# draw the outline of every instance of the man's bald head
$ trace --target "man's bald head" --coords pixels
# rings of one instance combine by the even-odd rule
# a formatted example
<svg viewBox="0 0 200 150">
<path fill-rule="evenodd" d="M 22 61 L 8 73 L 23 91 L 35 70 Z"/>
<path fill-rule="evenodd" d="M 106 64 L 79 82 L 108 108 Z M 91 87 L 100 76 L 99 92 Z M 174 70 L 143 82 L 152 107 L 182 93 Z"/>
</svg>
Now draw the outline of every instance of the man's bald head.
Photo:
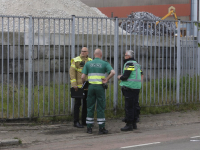
<svg viewBox="0 0 200 150">
<path fill-rule="evenodd" d="M 100 49 L 96 49 L 94 52 L 94 56 L 100 58 L 102 57 L 102 50 Z"/>
</svg>

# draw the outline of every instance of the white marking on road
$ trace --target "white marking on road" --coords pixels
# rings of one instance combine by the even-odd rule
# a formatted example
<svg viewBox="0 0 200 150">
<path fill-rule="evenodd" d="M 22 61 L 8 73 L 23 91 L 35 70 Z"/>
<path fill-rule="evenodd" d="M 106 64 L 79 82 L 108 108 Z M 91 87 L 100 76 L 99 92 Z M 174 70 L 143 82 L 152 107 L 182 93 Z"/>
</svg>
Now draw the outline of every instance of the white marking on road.
<svg viewBox="0 0 200 150">
<path fill-rule="evenodd" d="M 200 140 L 189 140 L 193 142 L 200 141 Z"/>
<path fill-rule="evenodd" d="M 145 146 L 149 145 L 158 144 L 162 142 L 155 142 L 153 143 L 149 143 L 137 145 L 129 146 L 125 147 L 121 147 L 122 149 L 136 147 Z"/>
<path fill-rule="evenodd" d="M 200 136 L 193 136 L 195 137 L 190 137 L 193 138 L 199 138 Z"/>
</svg>

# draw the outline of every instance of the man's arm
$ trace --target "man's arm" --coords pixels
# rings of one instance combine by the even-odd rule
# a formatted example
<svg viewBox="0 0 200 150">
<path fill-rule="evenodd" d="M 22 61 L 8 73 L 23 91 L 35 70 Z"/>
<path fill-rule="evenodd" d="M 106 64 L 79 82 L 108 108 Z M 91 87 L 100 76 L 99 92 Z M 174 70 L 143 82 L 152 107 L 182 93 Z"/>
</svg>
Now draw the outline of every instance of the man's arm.
<svg viewBox="0 0 200 150">
<path fill-rule="evenodd" d="M 143 82 L 143 73 L 141 76 L 141 82 Z"/>
<path fill-rule="evenodd" d="M 113 70 L 111 70 L 109 76 L 108 74 L 107 78 L 102 79 L 102 83 L 107 83 L 111 77 L 112 78 L 115 74 L 115 71 Z"/>
<path fill-rule="evenodd" d="M 78 90 L 76 76 L 77 72 L 76 69 L 75 62 L 73 61 L 70 67 L 70 78 L 71 86 L 74 87 L 75 91 L 77 91 Z"/>
<path fill-rule="evenodd" d="M 118 75 L 118 79 L 124 81 L 128 79 L 131 73 L 131 72 L 135 70 L 134 65 L 132 63 L 128 63 L 125 68 L 124 71 L 123 75 Z"/>
<path fill-rule="evenodd" d="M 85 81 L 85 79 L 86 75 L 84 74 L 81 75 L 82 83 L 86 82 Z"/>
</svg>

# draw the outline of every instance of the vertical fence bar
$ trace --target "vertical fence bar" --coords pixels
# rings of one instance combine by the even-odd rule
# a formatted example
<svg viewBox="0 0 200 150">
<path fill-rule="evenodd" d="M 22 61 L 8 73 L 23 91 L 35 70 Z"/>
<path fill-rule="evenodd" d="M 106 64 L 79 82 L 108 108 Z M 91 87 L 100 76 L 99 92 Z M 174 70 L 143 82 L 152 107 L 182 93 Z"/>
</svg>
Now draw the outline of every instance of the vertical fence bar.
<svg viewBox="0 0 200 150">
<path fill-rule="evenodd" d="M 109 56 L 110 60 L 109 61 L 111 65 L 111 43 L 112 37 L 111 36 L 112 32 L 112 28 L 111 23 L 112 20 L 110 18 L 110 55 Z M 109 82 L 109 97 L 111 97 L 111 79 Z M 111 99 L 109 99 L 109 107 L 111 107 Z"/>
<path fill-rule="evenodd" d="M 33 78 L 32 84 L 33 82 L 32 87 L 33 90 L 32 95 L 33 93 L 32 100 L 32 108 L 33 118 L 34 116 L 34 101 L 35 103 L 34 96 L 35 92 L 34 88 L 35 84 L 34 86 L 35 80 L 34 79 L 35 73 L 34 75 L 35 71 L 34 72 L 35 64 L 35 57 L 34 59 L 35 54 L 34 56 L 35 43 L 34 38 L 35 38 L 34 29 L 35 24 L 34 26 L 35 19 L 33 17 L 33 68 L 32 66 L 33 70 L 32 72 Z"/>
<path fill-rule="evenodd" d="M 149 29 L 148 24 L 149 24 L 147 20 L 147 43 L 146 47 L 147 45 L 146 58 L 146 105 L 148 101 L 148 50 L 149 44 L 148 46 L 149 42 L 148 39 L 149 41 L 149 33 L 148 35 L 149 31 L 148 32 Z"/>
<path fill-rule="evenodd" d="M 195 66 L 194 62 L 195 58 L 194 51 L 195 37 L 193 36 L 192 50 L 192 59 L 193 57 L 192 62 L 193 60 L 192 67 L 193 70 L 191 71 L 193 72 L 192 77 L 192 102 L 194 102 L 194 85 L 195 73 L 194 68 L 195 70 L 194 64 Z M 195 29 L 197 29 L 195 25 L 196 23 L 195 21 L 193 25 L 194 27 L 194 32 L 196 36 L 197 34 Z"/>
<path fill-rule="evenodd" d="M 45 51 L 45 19 L 43 19 L 43 117 L 45 114 L 45 84 L 44 86 L 45 82 L 45 53 L 44 55 Z"/>
<path fill-rule="evenodd" d="M 179 98 L 180 94 L 179 96 L 180 92 L 179 94 L 180 90 L 179 92 L 180 88 L 180 70 L 181 68 L 180 69 L 181 66 L 180 64 L 181 58 L 180 59 L 181 55 L 180 47 L 181 49 L 180 44 L 180 19 L 178 22 L 178 27 L 177 31 L 178 29 L 177 38 L 177 82 L 176 86 L 177 84 L 176 89 L 176 103 L 179 104 L 180 100 Z"/>
<path fill-rule="evenodd" d="M 66 44 L 65 42 L 66 38 L 65 40 L 66 36 L 65 29 L 66 31 L 65 26 L 66 28 L 65 23 L 65 18 L 64 20 L 63 26 L 64 30 L 64 35 L 63 33 L 64 37 L 64 71 L 63 69 L 64 73 L 64 83 L 63 97 L 63 111 L 64 115 L 66 111 L 65 110 L 65 105 L 66 93 L 65 95 L 66 91 L 65 93 L 65 88 L 66 84 L 65 86 L 66 82 L 67 84 L 66 79 L 66 69 L 65 71 L 66 63 L 65 65 L 66 61 L 66 47 L 65 49 Z"/>
<path fill-rule="evenodd" d="M 152 85 L 151 87 L 152 82 L 151 84 L 152 80 L 152 47 L 153 41 L 152 40 L 153 36 L 152 38 L 152 32 L 149 32 L 151 33 L 151 42 L 150 55 L 150 106 L 152 104 L 151 99 L 151 94 L 152 88 L 151 90 Z M 151 27 L 151 31 L 152 31 L 152 22 L 150 22 L 151 26 L 150 24 Z"/>
<path fill-rule="evenodd" d="M 114 103 L 113 101 L 114 106 L 115 114 L 116 112 L 118 97 L 118 81 L 117 77 L 118 73 L 118 28 L 119 30 L 118 23 L 118 19 L 116 16 L 115 21 L 115 29 L 114 38 L 115 36 L 114 43 L 114 69 L 116 73 L 115 75 L 114 82 L 114 94 L 113 92 L 114 98 Z"/>
<path fill-rule="evenodd" d="M 8 19 L 8 24 L 7 39 L 8 43 L 7 44 L 7 52 L 8 50 L 7 57 L 7 119 L 9 116 L 9 90 L 10 92 L 9 85 L 10 87 L 9 83 L 9 79 L 10 81 L 9 76 L 9 69 L 10 71 L 9 66 L 9 57 L 10 53 L 9 46 L 9 16 Z"/>
<path fill-rule="evenodd" d="M 155 101 L 156 97 L 155 94 L 156 96 L 156 67 L 157 69 L 156 64 L 156 55 L 157 57 L 156 48 L 157 43 L 156 40 L 157 42 L 156 29 L 156 21 L 155 23 L 155 32 L 154 37 L 155 35 L 154 48 L 154 106 L 156 103 L 156 99 Z"/>
<path fill-rule="evenodd" d="M 158 97 L 157 102 L 158 100 L 158 106 L 160 104 L 160 100 L 159 102 L 160 98 L 159 95 L 160 97 L 160 22 L 159 24 L 159 33 L 158 31 L 159 37 L 159 41 L 158 54 Z"/>
<path fill-rule="evenodd" d="M 197 80 L 200 81 L 200 28 L 199 29 L 200 23 L 199 21 L 198 23 L 198 38 L 197 42 L 198 40 L 197 44 L 198 56 L 197 55 L 198 63 L 197 70 L 198 78 L 199 80 Z M 200 101 L 200 82 L 199 82 L 198 82 L 199 86 L 199 92 L 198 90 L 199 96 L 199 103 Z"/>
<path fill-rule="evenodd" d="M 60 57 L 60 18 L 59 21 L 59 25 L 58 23 L 59 27 L 59 67 L 58 69 L 59 73 L 58 71 L 59 76 L 58 85 L 58 114 L 60 114 L 60 83 L 61 79 L 60 70 L 60 60 L 61 62 Z"/>
<path fill-rule="evenodd" d="M 13 16 L 13 66 L 15 66 L 15 54 L 14 56 L 15 52 L 15 19 Z M 15 67 L 13 67 L 13 119 L 14 117 L 14 99 L 15 95 L 14 90 L 15 92 L 15 85 L 14 83 L 15 79 L 15 75 L 14 77 L 15 73 Z"/>
<path fill-rule="evenodd" d="M 53 69 L 53 115 L 55 115 L 55 31 L 56 33 L 55 28 L 55 18 L 53 19 L 54 21 L 54 30 L 53 37 L 54 41 L 53 52 L 53 63 L 54 61 L 53 66 L 54 66 Z"/>
<path fill-rule="evenodd" d="M 51 54 L 50 45 L 50 34 L 51 36 L 50 31 L 50 19 L 48 19 L 48 25 L 49 29 L 48 27 L 49 36 L 48 34 L 49 38 L 48 40 L 49 42 L 48 48 L 49 52 L 48 55 L 49 53 L 48 60 L 48 115 L 50 115 L 50 66 L 51 60 L 50 59 L 51 55 L 50 52 Z"/>
<path fill-rule="evenodd" d="M 4 62 L 3 64 L 4 60 L 4 39 L 3 41 L 4 37 L 4 17 L 2 17 L 2 69 L 1 67 L 2 73 L 2 93 L 1 91 L 2 99 L 2 109 L 1 116 L 3 120 L 3 114 L 4 114 L 3 109 L 4 101 L 3 103 L 3 98 L 4 96 L 3 94 L 4 90 L 3 92 L 4 86 L 3 87 L 4 83 L 3 80 L 4 82 L 3 77 L 3 72 Z"/>
<path fill-rule="evenodd" d="M 71 47 L 72 45 L 71 50 L 71 58 L 74 58 L 75 56 L 75 15 L 72 15 L 72 34 L 71 32 L 72 36 L 71 41 Z M 74 111 L 74 100 L 75 99 L 71 98 L 71 111 L 72 115 Z"/>
<path fill-rule="evenodd" d="M 78 31 L 77 35 L 78 33 L 77 37 L 78 35 L 77 42 L 77 54 L 79 54 L 79 18 L 77 18 L 78 29 L 76 30 L 78 30 L 77 33 Z"/>
<path fill-rule="evenodd" d="M 40 74 L 39 66 L 40 54 L 40 20 L 38 17 L 38 44 L 37 48 L 38 46 L 37 54 L 38 58 L 37 56 L 37 72 L 38 70 L 37 75 L 37 83 L 38 97 L 38 114 L 37 114 L 39 118 L 40 108 L 39 110 L 40 104 L 40 95 L 39 91 L 40 93 L 39 84 L 40 79 L 39 81 L 40 78 L 39 76 Z"/>
<path fill-rule="evenodd" d="M 71 27 L 71 20 L 68 20 L 69 29 L 68 30 L 69 34 L 68 43 L 69 43 L 68 48 L 68 68 L 70 68 L 70 50 L 71 46 L 70 48 L 71 39 L 71 35 L 70 37 L 71 33 L 70 31 L 71 31 L 70 25 Z M 70 86 L 68 86 L 68 114 L 70 114 Z M 68 83 L 70 83 L 70 77 L 68 74 Z"/>
<path fill-rule="evenodd" d="M 33 35 L 32 31 L 33 33 L 32 28 L 33 30 L 32 21 L 32 16 L 29 16 L 29 58 L 28 63 L 29 61 L 28 68 L 29 68 L 28 71 L 28 118 L 31 118 L 31 109 L 32 93 L 32 56 L 33 58 L 32 53 L 32 47 L 33 43 L 32 42 L 33 40 L 32 33 Z"/>
<path fill-rule="evenodd" d="M 25 25 L 26 18 L 24 18 L 24 42 L 23 53 L 24 51 L 23 60 L 23 64 L 24 68 L 23 73 L 23 117 L 25 117 L 25 75 L 26 77 L 25 72 L 25 30 L 26 32 L 25 28 L 26 24 Z"/>
<path fill-rule="evenodd" d="M 163 28 L 162 39 L 162 106 L 163 104 L 163 97 L 164 93 L 163 95 L 164 91 L 163 88 L 164 88 L 163 84 L 165 83 L 163 83 L 164 77 L 164 26 L 163 24 Z"/>
<path fill-rule="evenodd" d="M 172 35 L 172 31 L 170 30 L 170 57 L 169 55 L 170 59 L 170 66 L 169 64 L 170 68 L 170 74 L 169 72 L 170 76 L 169 79 L 170 77 L 170 82 L 169 87 L 170 85 L 169 90 L 169 99 L 171 100 L 171 73 L 172 75 L 171 66 L 172 68 L 171 64 L 172 58 L 171 60 L 172 56 L 172 50 L 171 52 L 172 45 L 171 44 L 172 40 L 171 39 Z M 170 29 L 172 28 L 172 24 L 170 24 Z M 175 56 L 174 55 L 174 57 L 175 57 Z M 170 101 L 170 102 L 171 102 L 172 101 Z"/>
</svg>

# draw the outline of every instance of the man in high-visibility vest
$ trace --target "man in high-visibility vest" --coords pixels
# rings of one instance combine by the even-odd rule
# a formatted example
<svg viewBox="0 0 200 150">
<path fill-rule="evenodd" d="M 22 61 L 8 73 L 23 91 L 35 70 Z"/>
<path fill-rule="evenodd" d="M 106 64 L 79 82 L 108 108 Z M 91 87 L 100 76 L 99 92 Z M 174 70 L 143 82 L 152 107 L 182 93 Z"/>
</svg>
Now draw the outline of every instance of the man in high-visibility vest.
<svg viewBox="0 0 200 150">
<path fill-rule="evenodd" d="M 141 82 L 143 78 L 143 74 L 140 68 L 140 65 L 135 61 L 134 56 L 134 52 L 131 50 L 127 50 L 125 54 L 125 63 L 123 69 L 123 75 L 118 75 L 118 79 L 121 80 L 120 86 L 122 87 L 122 92 L 125 97 L 125 118 L 126 126 L 122 128 L 121 127 L 121 131 L 132 131 L 133 129 L 137 129 L 137 123 L 136 125 L 137 119 L 137 108 L 139 100 L 139 94 L 141 87 Z"/>
<path fill-rule="evenodd" d="M 94 53 L 94 55 L 95 59 L 91 61 L 87 62 L 82 71 L 82 82 L 86 81 L 85 80 L 85 76 L 88 75 L 88 79 L 89 83 L 87 101 L 87 116 L 86 120 L 87 126 L 87 133 L 92 134 L 92 129 L 94 121 L 94 114 L 95 104 L 97 101 L 97 120 L 99 127 L 99 134 L 107 134 L 108 132 L 109 131 L 105 129 L 105 116 L 104 112 L 105 108 L 105 90 L 103 86 L 103 84 L 107 83 L 110 78 L 114 76 L 115 72 L 109 63 L 105 61 L 101 60 L 102 55 L 102 51 L 100 49 L 96 49 Z M 108 76 L 106 78 L 106 74 L 107 72 Z"/>
<path fill-rule="evenodd" d="M 91 61 L 92 59 L 88 57 L 88 49 L 85 47 L 84 46 L 81 50 L 81 52 L 80 56 L 76 57 L 71 60 L 70 75 L 70 79 L 71 85 L 77 92 L 78 88 L 81 88 L 82 86 L 82 82 L 81 77 L 82 73 L 81 73 L 84 66 L 86 62 Z M 83 125 L 86 125 L 87 108 L 86 104 L 87 90 L 85 90 L 85 98 L 83 99 L 82 116 L 82 126 L 79 122 L 79 111 L 81 104 L 81 99 L 79 98 L 75 98 L 74 111 L 74 127 L 81 128 L 83 128 Z"/>
</svg>

